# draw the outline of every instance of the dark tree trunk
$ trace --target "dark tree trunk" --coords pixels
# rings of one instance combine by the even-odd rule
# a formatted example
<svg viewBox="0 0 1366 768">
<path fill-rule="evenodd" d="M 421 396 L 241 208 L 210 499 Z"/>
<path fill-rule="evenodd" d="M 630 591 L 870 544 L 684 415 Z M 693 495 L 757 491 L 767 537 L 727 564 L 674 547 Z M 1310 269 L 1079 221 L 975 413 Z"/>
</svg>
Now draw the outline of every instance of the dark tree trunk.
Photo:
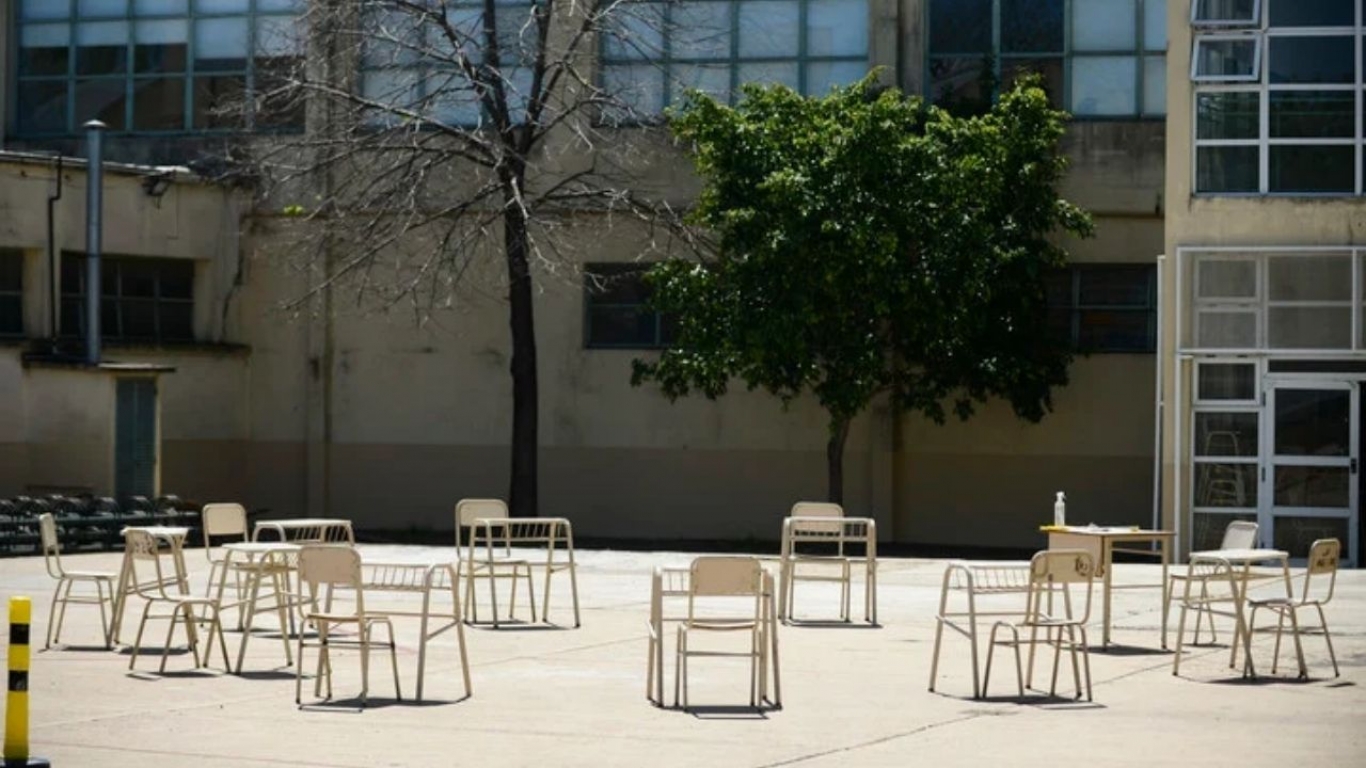
<svg viewBox="0 0 1366 768">
<path fill-rule="evenodd" d="M 832 416 L 827 447 L 828 501 L 832 503 L 843 504 L 843 454 L 849 430 L 850 423 L 849 419 Z"/>
<path fill-rule="evenodd" d="M 510 514 L 515 517 L 535 517 L 538 513 L 538 388 L 532 281 L 528 259 L 529 252 L 527 222 L 523 209 L 510 199 L 504 214 L 505 246 L 509 287 L 510 319 L 512 342 L 511 371 L 513 382 L 513 416 L 511 446 L 511 471 L 509 500 Z M 511 180 L 520 190 L 520 176 Z"/>
</svg>

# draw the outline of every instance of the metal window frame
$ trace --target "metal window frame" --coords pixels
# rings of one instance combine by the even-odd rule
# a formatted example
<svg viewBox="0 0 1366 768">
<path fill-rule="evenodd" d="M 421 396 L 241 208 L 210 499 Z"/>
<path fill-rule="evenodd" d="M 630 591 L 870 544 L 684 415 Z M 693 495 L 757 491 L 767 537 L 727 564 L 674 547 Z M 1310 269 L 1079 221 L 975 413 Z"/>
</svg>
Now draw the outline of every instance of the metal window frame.
<svg viewBox="0 0 1366 768">
<path fill-rule="evenodd" d="M 11 301 L 15 302 L 19 308 L 19 324 L 17 328 L 7 328 L 0 325 L 0 338 L 22 338 L 26 332 L 23 313 L 24 303 L 23 274 L 24 256 L 22 250 L 11 248 L 0 248 L 0 265 L 7 261 L 13 260 L 17 262 L 19 269 L 19 286 L 11 290 L 0 286 L 0 303 Z"/>
<path fill-rule="evenodd" d="M 1263 62 L 1265 45 L 1263 35 L 1245 34 L 1220 34 L 1196 35 L 1192 42 L 1190 73 L 1191 81 L 1197 83 L 1256 83 L 1262 80 Z M 1201 45 L 1211 43 L 1250 43 L 1253 47 L 1254 56 L 1251 71 L 1245 74 L 1230 75 L 1222 74 L 1200 74 L 1199 69 L 1201 60 L 1200 53 Z"/>
<path fill-rule="evenodd" d="M 189 267 L 193 281 L 194 260 L 105 254 L 101 259 L 114 271 L 112 284 L 102 282 L 100 302 L 102 314 L 107 302 L 112 304 L 115 328 L 101 322 L 101 339 L 112 342 L 141 343 L 158 345 L 194 343 L 198 340 L 194 333 L 193 320 L 195 300 L 192 287 L 190 299 L 162 296 L 163 268 L 173 265 Z M 123 266 L 135 261 L 156 267 L 154 297 L 125 297 L 123 290 Z M 134 303 L 153 304 L 154 336 L 128 336 L 124 331 L 124 307 Z M 189 306 L 191 314 L 190 336 L 183 338 L 167 338 L 162 327 L 162 309 L 167 306 Z M 70 290 L 63 280 L 59 300 L 62 304 L 69 300 L 84 302 L 87 291 L 84 268 L 77 270 L 78 280 L 75 290 Z M 68 338 L 84 335 L 84 315 L 80 319 L 81 328 L 62 328 L 62 336 Z M 70 258 L 83 261 L 88 256 L 78 252 L 66 251 L 61 254 L 63 260 Z"/>
<path fill-rule="evenodd" d="M 190 2 L 184 13 L 139 13 L 132 2 L 127 3 L 125 12 L 118 15 L 83 16 L 78 9 L 78 0 L 65 0 L 69 5 L 64 17 L 20 20 L 20 2 L 13 2 L 9 15 L 11 54 L 7 64 L 15 65 L 8 100 L 14 136 L 22 138 L 72 137 L 81 131 L 76 114 L 77 84 L 90 81 L 120 81 L 124 83 L 123 128 L 110 131 L 114 135 L 131 136 L 231 135 L 244 132 L 261 133 L 295 133 L 303 130 L 303 125 L 262 127 L 256 126 L 256 112 L 248 109 L 242 117 L 242 126 L 233 128 L 200 128 L 195 126 L 195 82 L 201 77 L 241 77 L 246 90 L 245 104 L 252 102 L 256 87 L 257 28 L 260 18 L 303 19 L 298 10 L 257 9 L 258 0 L 247 0 L 246 9 L 240 12 L 209 12 L 197 10 L 195 2 Z M 199 20 L 245 18 L 247 26 L 247 51 L 244 69 L 202 71 L 195 70 L 195 25 Z M 139 73 L 135 71 L 136 26 L 138 22 L 183 20 L 187 22 L 186 63 L 183 72 Z M 127 70 L 118 74 L 82 75 L 77 72 L 77 28 L 82 22 L 127 22 L 128 33 L 124 43 L 127 59 Z M 69 30 L 67 71 L 60 75 L 26 75 L 19 72 L 17 63 L 21 54 L 20 41 L 24 26 L 64 24 Z M 156 79 L 179 80 L 185 92 L 181 129 L 134 129 L 136 82 Z M 18 92 L 24 83 L 57 82 L 65 84 L 65 128 L 60 131 L 23 131 L 17 116 Z"/>
<path fill-rule="evenodd" d="M 1263 11 L 1261 0 L 1253 0 L 1252 17 L 1245 19 L 1212 19 L 1200 17 L 1200 0 L 1192 0 L 1190 14 L 1190 25 L 1194 28 L 1248 28 L 1261 26 Z"/>
<path fill-rule="evenodd" d="M 617 349 L 654 350 L 666 348 L 668 345 L 664 338 L 664 314 L 646 307 L 644 303 L 595 302 L 593 280 L 595 270 L 613 272 L 614 276 L 635 275 L 638 279 L 658 262 L 592 262 L 583 265 L 584 282 L 583 323 L 583 348 L 588 349 Z M 593 341 L 592 326 L 595 309 L 628 309 L 651 314 L 653 321 L 653 339 L 648 343 L 629 342 L 609 342 Z"/>
<path fill-rule="evenodd" d="M 1072 263 L 1063 268 L 1067 272 L 1069 287 L 1068 303 L 1063 306 L 1053 305 L 1050 309 L 1067 311 L 1069 320 L 1068 341 L 1072 348 L 1084 354 L 1151 354 L 1157 352 L 1157 292 L 1156 265 L 1132 262 Z M 1147 321 L 1143 348 L 1123 347 L 1110 347 L 1082 348 L 1080 344 L 1083 313 L 1094 311 L 1116 312 L 1137 314 L 1145 313 Z M 1102 304 L 1081 302 L 1081 286 L 1082 274 L 1088 271 L 1099 271 L 1105 269 L 1122 269 L 1142 274 L 1146 283 L 1146 301 L 1142 304 Z"/>
</svg>

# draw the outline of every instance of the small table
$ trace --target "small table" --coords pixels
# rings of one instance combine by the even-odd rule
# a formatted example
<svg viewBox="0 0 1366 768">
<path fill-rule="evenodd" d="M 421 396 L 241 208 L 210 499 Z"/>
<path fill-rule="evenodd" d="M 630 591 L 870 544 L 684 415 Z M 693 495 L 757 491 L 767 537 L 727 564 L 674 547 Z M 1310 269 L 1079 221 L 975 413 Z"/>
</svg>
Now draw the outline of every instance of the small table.
<svg viewBox="0 0 1366 768">
<path fill-rule="evenodd" d="M 130 530 L 144 531 L 171 548 L 175 570 L 175 581 L 180 592 L 185 595 L 189 593 L 187 570 L 183 554 L 185 541 L 191 528 L 178 526 L 126 526 L 121 531 L 121 536 Z M 130 554 L 125 547 L 112 609 L 111 642 L 119 642 L 121 627 L 127 596 L 136 591 L 136 585 L 132 583 L 134 572 Z"/>
<path fill-rule="evenodd" d="M 686 620 L 686 615 L 676 616 L 666 615 L 664 608 L 664 598 L 681 598 L 685 600 L 689 596 L 691 569 L 676 567 L 671 568 L 657 567 L 653 570 L 649 624 L 649 638 L 647 676 L 647 699 L 657 706 L 664 706 L 663 630 L 665 622 L 678 622 Z M 767 623 L 770 642 L 775 701 L 781 701 L 776 593 L 773 575 L 765 567 L 763 578 L 763 587 L 765 595 L 763 620 Z"/>
<path fill-rule="evenodd" d="M 287 542 L 232 542 L 223 545 L 224 561 L 217 587 L 220 597 L 225 587 L 227 573 L 234 568 L 247 574 L 247 596 L 239 606 L 239 628 L 243 633 L 237 660 L 237 674 L 242 674 L 246 647 L 251 636 L 255 614 L 271 610 L 277 613 L 287 666 L 293 662 L 289 639 L 294 630 L 294 617 L 290 612 L 299 602 L 291 597 L 288 573 L 296 567 L 300 545 Z M 258 605 L 261 583 L 268 576 L 272 578 L 274 593 L 274 604 L 261 609 Z M 234 556 L 241 556 L 241 562 L 234 563 Z"/>
<path fill-rule="evenodd" d="M 839 563 L 844 570 L 840 579 L 842 583 L 842 620 L 848 621 L 849 562 L 859 559 L 863 560 L 865 579 L 865 621 L 877 626 L 876 568 L 877 562 L 877 542 L 876 523 L 873 518 L 858 517 L 791 516 L 784 519 L 780 555 L 781 569 L 778 617 L 785 622 L 792 620 L 791 612 L 797 563 L 804 559 L 825 560 Z M 807 556 L 797 554 L 797 544 L 815 542 L 837 545 L 838 554 L 833 556 Z M 861 558 L 844 555 L 844 546 L 849 543 L 862 545 L 863 553 Z"/>
<path fill-rule="evenodd" d="M 565 518 L 478 518 L 472 523 L 469 539 L 462 557 L 467 581 L 467 604 L 464 609 L 472 612 L 474 603 L 473 582 L 476 577 L 476 567 L 488 568 L 493 605 L 493 627 L 499 627 L 495 570 L 499 565 L 507 565 L 523 561 L 511 561 L 494 556 L 495 547 L 501 547 L 509 553 L 512 547 L 543 547 L 545 552 L 544 562 L 524 561 L 528 569 L 533 565 L 545 569 L 541 617 L 548 623 L 549 598 L 553 573 L 566 569 L 569 575 L 575 628 L 581 625 L 573 542 L 572 522 Z M 557 548 L 565 553 L 566 559 L 556 560 Z M 532 594 L 532 621 L 536 621 L 534 595 Z M 484 551 L 484 556 L 476 556 L 481 547 Z M 514 593 L 516 576 L 514 571 Z"/>
<path fill-rule="evenodd" d="M 1204 578 L 1227 578 L 1230 590 L 1229 598 L 1201 598 L 1205 606 L 1214 602 L 1233 602 L 1233 610 L 1230 615 L 1235 619 L 1235 636 L 1230 653 L 1230 668 L 1236 667 L 1236 657 L 1240 640 L 1245 651 L 1244 677 L 1255 677 L 1256 673 L 1251 651 L 1251 634 L 1247 625 L 1244 607 L 1252 565 L 1273 562 L 1280 564 L 1287 599 L 1293 599 L 1293 589 L 1289 565 L 1290 554 L 1284 550 L 1252 548 L 1199 551 L 1191 553 L 1189 561 L 1192 576 L 1202 566 L 1210 571 Z M 1179 674 L 1181 647 L 1184 637 L 1184 616 L 1187 606 L 1183 598 L 1183 620 L 1178 628 L 1177 648 L 1174 660 L 1173 675 Z M 1187 589 L 1189 593 L 1191 579 L 1187 578 Z"/>
<path fill-rule="evenodd" d="M 355 540 L 352 521 L 344 519 L 322 518 L 295 518 L 291 519 L 262 520 L 255 523 L 252 540 L 260 540 L 263 531 L 271 531 L 275 533 L 279 541 L 300 542 L 345 542 L 354 544 Z"/>
<path fill-rule="evenodd" d="M 1116 588 L 1112 583 L 1113 554 L 1117 552 L 1159 558 L 1162 566 L 1162 597 L 1164 606 L 1169 598 L 1167 591 L 1169 587 L 1168 570 L 1171 563 L 1171 545 L 1176 532 L 1165 530 L 1148 530 L 1131 527 L 1068 526 L 1062 527 L 1047 526 L 1043 528 L 1048 534 L 1048 549 L 1081 549 L 1090 552 L 1096 567 L 1096 576 L 1103 578 L 1102 599 L 1102 647 L 1110 645 L 1112 589 L 1152 588 L 1151 584 L 1124 585 Z M 1115 544 L 1139 543 L 1158 544 L 1157 549 L 1115 546 Z"/>
</svg>

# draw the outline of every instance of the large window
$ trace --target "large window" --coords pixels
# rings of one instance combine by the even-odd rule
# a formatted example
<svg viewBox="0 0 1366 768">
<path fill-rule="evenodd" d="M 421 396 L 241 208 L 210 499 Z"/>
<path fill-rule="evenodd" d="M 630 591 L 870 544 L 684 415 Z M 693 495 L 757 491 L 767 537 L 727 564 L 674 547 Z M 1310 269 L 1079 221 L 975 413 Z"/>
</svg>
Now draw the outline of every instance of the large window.
<svg viewBox="0 0 1366 768">
<path fill-rule="evenodd" d="M 15 337 L 23 335 L 23 293 L 22 289 L 23 263 L 22 253 L 12 249 L 0 249 L 0 337 Z"/>
<path fill-rule="evenodd" d="M 950 108 L 972 109 L 989 103 L 1000 84 L 1009 84 L 1023 72 L 1040 73 L 1054 103 L 1079 117 L 1102 118 L 1157 116 L 1165 114 L 1166 0 L 930 0 L 928 26 L 929 53 L 927 87 L 934 102 Z"/>
<path fill-rule="evenodd" d="M 1156 340 L 1156 301 L 1155 268 L 1147 265 L 1115 264 L 1089 264 L 1074 266 L 1052 272 L 1046 278 L 1049 325 L 1060 338 L 1067 339 L 1078 351 L 1090 353 L 1117 352 L 1154 352 Z"/>
<path fill-rule="evenodd" d="M 296 128 L 303 124 L 301 107 L 269 98 L 302 55 L 302 40 L 295 27 L 306 0 L 13 0 L 16 35 L 16 133 L 26 136 L 72 134 L 86 121 L 99 118 L 114 132 L 171 133 L 190 131 Z"/>
<path fill-rule="evenodd" d="M 104 256 L 101 260 L 101 338 L 116 341 L 161 343 L 193 341 L 193 298 L 194 262 L 190 260 Z M 61 281 L 61 330 L 65 337 L 83 336 L 85 331 L 86 259 L 82 254 L 63 254 Z"/>
<path fill-rule="evenodd" d="M 1190 76 L 1195 83 L 1194 190 L 1201 194 L 1363 195 L 1363 133 L 1358 118 L 1366 97 L 1361 48 L 1366 30 L 1358 4 L 1344 0 L 1268 0 L 1218 3 L 1213 0 L 1196 4 L 1192 14 L 1196 24 Z"/>
<path fill-rule="evenodd" d="M 680 2 L 635 1 L 620 6 L 602 38 L 602 85 L 630 107 L 627 117 L 658 115 L 666 106 L 677 103 L 686 89 L 697 88 L 723 100 L 733 99 L 741 83 L 782 84 L 809 95 L 822 95 L 832 86 L 854 82 L 868 73 L 868 0 L 684 0 Z"/>
<path fill-rule="evenodd" d="M 648 308 L 649 289 L 642 277 L 651 265 L 643 264 L 594 264 L 588 266 L 584 275 L 586 303 L 585 326 L 585 344 L 589 347 L 646 349 L 666 346 L 673 340 L 674 328 L 670 318 Z"/>
</svg>

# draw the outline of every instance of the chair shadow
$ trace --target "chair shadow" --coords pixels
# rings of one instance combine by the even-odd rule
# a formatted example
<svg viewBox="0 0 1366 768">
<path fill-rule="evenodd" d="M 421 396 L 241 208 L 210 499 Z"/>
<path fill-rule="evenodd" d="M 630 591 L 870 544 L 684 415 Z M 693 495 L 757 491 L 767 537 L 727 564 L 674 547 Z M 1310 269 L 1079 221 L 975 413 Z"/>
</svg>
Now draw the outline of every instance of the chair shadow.
<svg viewBox="0 0 1366 768">
<path fill-rule="evenodd" d="M 1090 646 L 1088 649 L 1091 654 L 1121 657 L 1151 656 L 1172 655 L 1174 651 L 1170 649 L 1121 645 L 1112 643 L 1108 646 Z"/>
<path fill-rule="evenodd" d="M 323 712 L 361 714 L 368 710 L 375 710 L 404 705 L 409 702 L 388 698 L 382 699 L 370 698 L 363 707 L 358 696 L 344 699 L 307 700 L 298 706 L 298 710 L 304 712 Z"/>
<path fill-rule="evenodd" d="M 802 628 L 825 629 L 847 629 L 874 630 L 884 628 L 883 624 L 851 620 L 847 621 L 835 619 L 797 619 L 789 617 L 781 622 L 786 626 Z"/>
<path fill-rule="evenodd" d="M 159 646 L 148 647 L 138 646 L 136 651 L 139 657 L 157 658 L 158 660 L 163 654 L 163 649 Z M 192 651 L 187 647 L 182 646 L 169 649 L 166 653 L 169 657 L 175 657 L 189 655 Z M 116 648 L 114 652 L 123 656 L 131 656 L 134 652 L 134 647 L 129 645 Z"/>
<path fill-rule="evenodd" d="M 428 697 L 420 701 L 405 699 L 400 702 L 394 702 L 398 705 L 409 707 L 422 708 L 444 706 L 458 704 L 462 703 L 472 698 L 472 694 L 466 694 L 454 699 L 435 699 Z"/>
<path fill-rule="evenodd" d="M 1017 694 L 1003 695 L 990 695 L 977 699 L 969 699 L 975 702 L 997 704 L 1015 704 L 1021 706 L 1028 706 L 1045 709 L 1050 711 L 1063 710 L 1067 711 L 1080 710 L 1103 710 L 1108 708 L 1104 705 L 1098 702 L 1067 696 L 1063 696 L 1037 691 L 1031 693 L 1031 689 L 1027 689 L 1025 695 L 1021 696 Z"/>
<path fill-rule="evenodd" d="M 109 652 L 118 650 L 117 646 L 112 647 L 101 644 L 82 645 L 72 644 L 62 644 L 60 645 L 54 645 L 49 648 L 36 649 L 38 653 L 47 653 L 63 651 L 84 652 Z"/>
<path fill-rule="evenodd" d="M 283 668 L 265 670 L 252 670 L 236 673 L 236 676 L 242 679 L 249 680 L 278 681 L 283 680 L 294 680 L 296 676 L 294 671 Z"/>
<path fill-rule="evenodd" d="M 759 706 L 739 705 L 693 705 L 685 706 L 679 705 L 662 708 L 691 715 L 696 719 L 703 720 L 769 720 L 768 712 L 781 711 L 781 707 L 770 704 L 764 704 Z"/>
<path fill-rule="evenodd" d="M 157 682 L 163 679 L 194 679 L 213 678 L 229 676 L 233 674 L 217 667 L 201 667 L 193 669 L 176 669 L 159 672 L 154 669 L 136 669 L 124 671 L 126 678 L 143 682 Z"/>
<path fill-rule="evenodd" d="M 533 622 L 522 620 L 501 620 L 497 626 L 490 622 L 481 621 L 476 623 L 467 621 L 466 626 L 473 629 L 496 631 L 530 632 L 547 631 L 569 631 L 572 627 L 541 622 Z"/>
</svg>

